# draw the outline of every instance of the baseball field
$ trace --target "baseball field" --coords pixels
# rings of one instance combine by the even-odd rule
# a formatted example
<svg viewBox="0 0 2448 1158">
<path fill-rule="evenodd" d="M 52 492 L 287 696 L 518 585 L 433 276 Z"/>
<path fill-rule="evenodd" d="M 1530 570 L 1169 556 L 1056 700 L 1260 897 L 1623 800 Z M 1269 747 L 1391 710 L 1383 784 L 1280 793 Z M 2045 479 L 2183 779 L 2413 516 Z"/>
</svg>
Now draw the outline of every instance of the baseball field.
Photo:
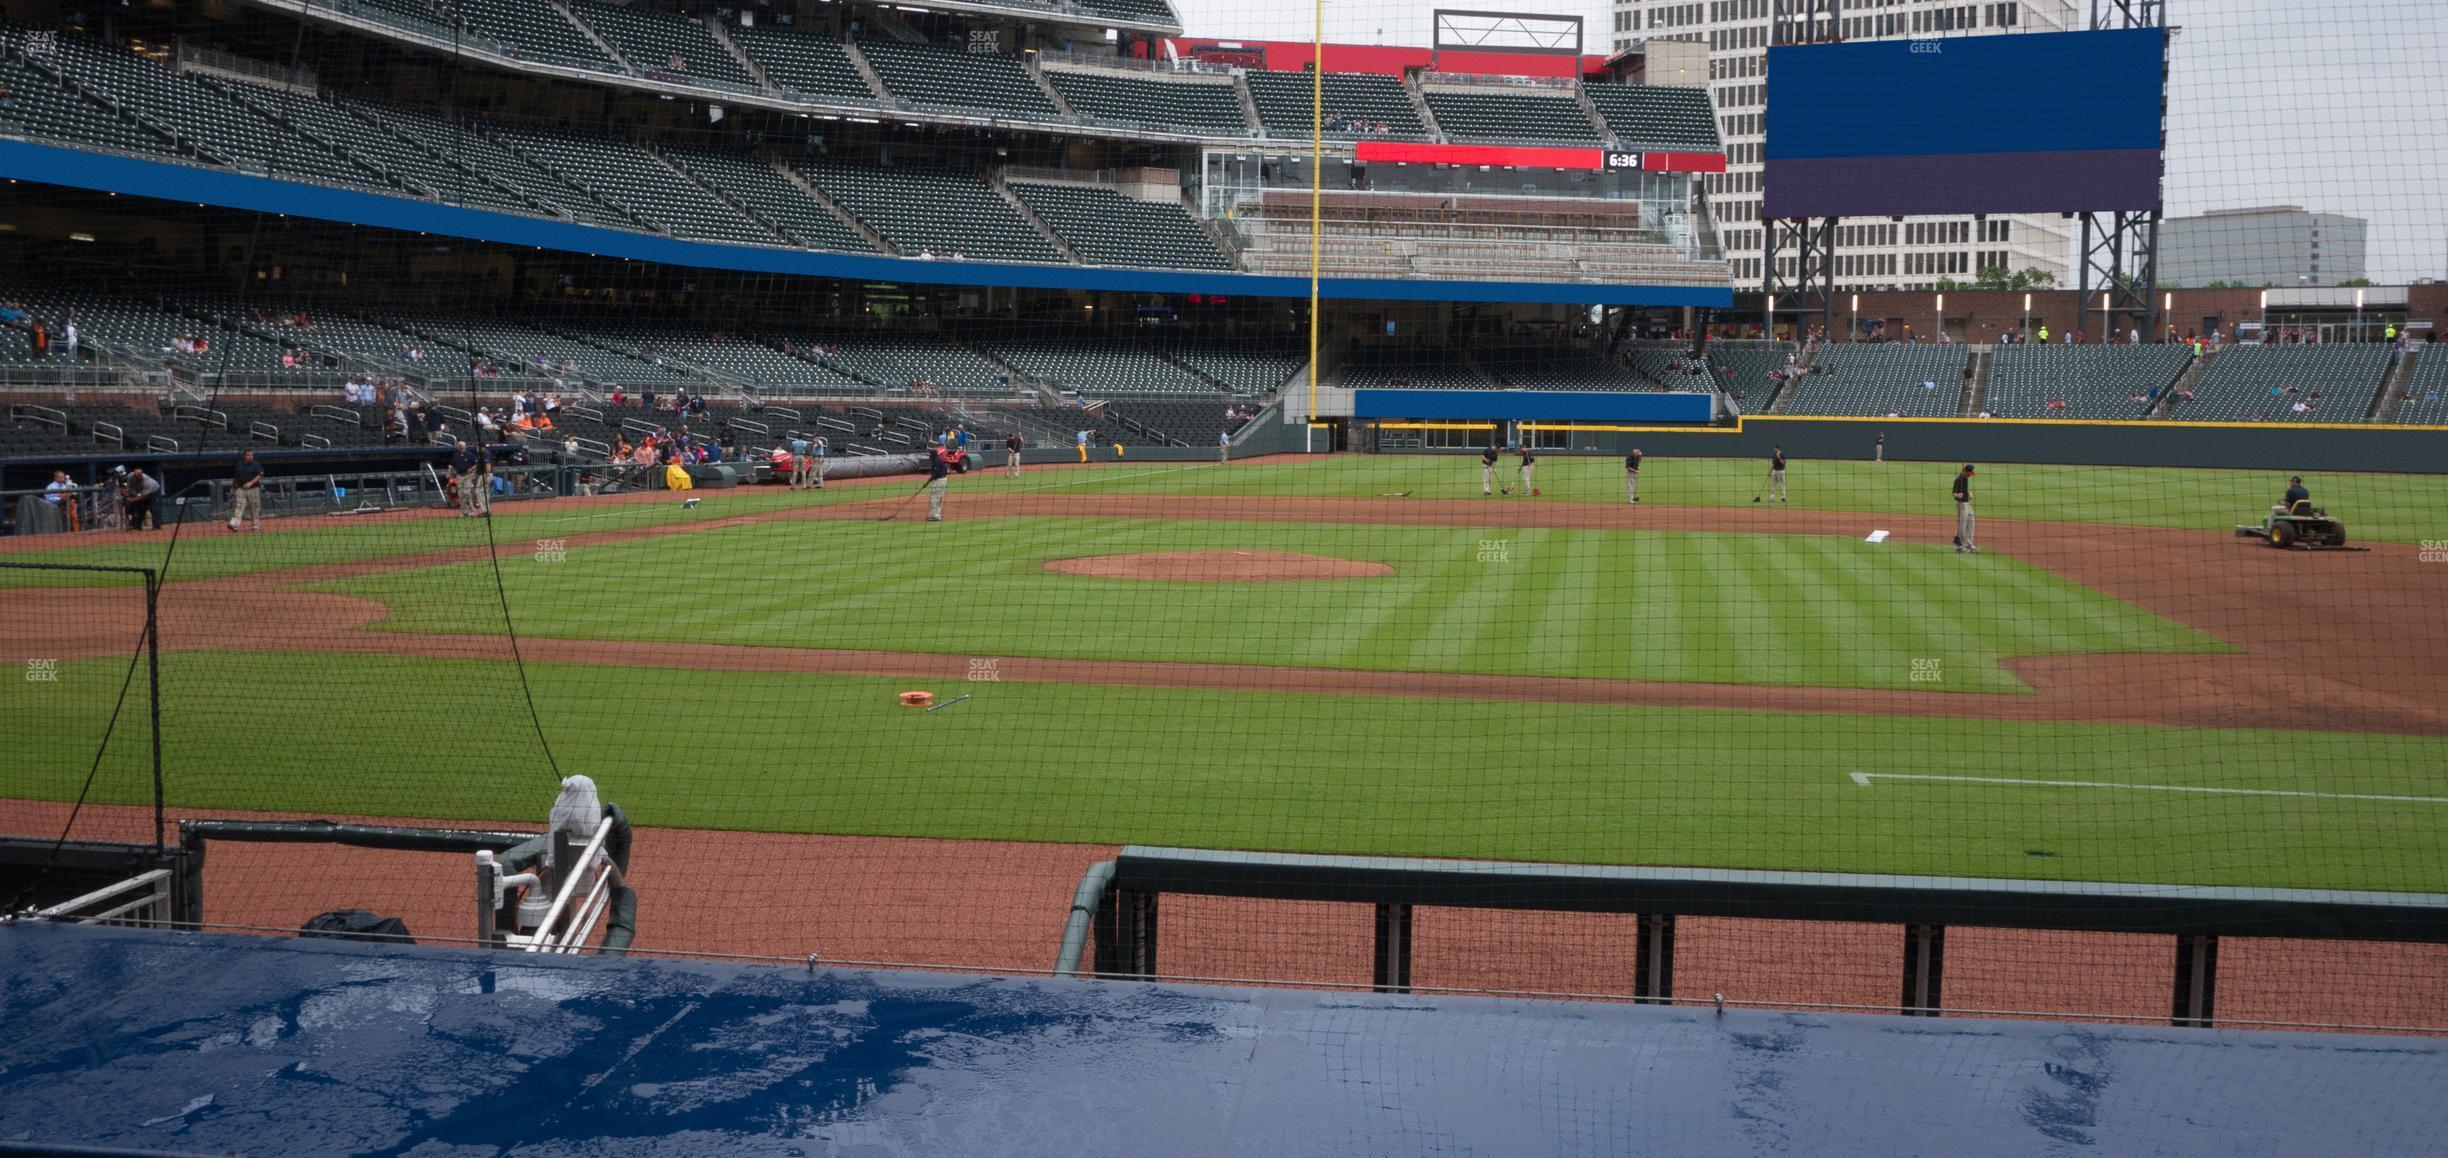
<svg viewBox="0 0 2448 1158">
<path fill-rule="evenodd" d="M 283 519 L 262 535 L 191 524 L 175 552 L 161 606 L 163 757 L 171 804 L 181 810 L 534 822 L 558 770 L 588 773 L 647 828 L 1109 845 L 1123 843 L 1604 863 L 2431 891 L 2448 890 L 2448 563 L 2422 541 L 2448 534 L 2448 478 L 2349 474 L 2308 480 L 2368 552 L 2280 552 L 2233 536 L 2285 486 L 2278 472 L 1987 466 L 1979 474 L 1980 555 L 1952 551 L 1951 463 L 1795 463 L 1789 503 L 1758 503 L 1760 462 L 1651 458 L 1634 507 L 1617 458 L 1545 458 L 1536 495 L 1481 497 L 1477 458 L 1343 456 L 1229 464 L 1120 463 L 974 474 L 955 482 L 942 524 L 903 504 L 913 481 L 709 493 L 691 510 L 661 494 L 506 505 L 490 522 L 413 514 Z M 14 738 L 0 793 L 16 803 L 151 804 L 149 730 L 130 718 L 143 599 L 131 575 L 0 569 L 13 658 L 48 674 L 4 685 Z M 59 546 L 11 540 L 0 561 L 159 567 L 166 531 Z M 916 689 L 967 699 L 928 713 L 896 701 Z"/>
</svg>

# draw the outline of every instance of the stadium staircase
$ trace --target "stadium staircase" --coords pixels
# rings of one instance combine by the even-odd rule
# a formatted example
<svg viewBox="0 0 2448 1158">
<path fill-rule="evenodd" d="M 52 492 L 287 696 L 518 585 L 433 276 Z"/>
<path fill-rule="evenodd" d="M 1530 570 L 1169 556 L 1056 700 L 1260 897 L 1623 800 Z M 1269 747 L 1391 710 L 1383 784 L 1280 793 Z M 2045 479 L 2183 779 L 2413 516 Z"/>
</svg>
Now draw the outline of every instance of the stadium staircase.
<svg viewBox="0 0 2448 1158">
<path fill-rule="evenodd" d="M 890 10 L 880 6 L 865 11 L 866 28 L 881 31 L 892 39 L 909 44 L 924 46 L 932 44 L 928 38 Z"/>
<path fill-rule="evenodd" d="M 1253 94 L 1247 81 L 1246 71 L 1240 71 L 1232 78 L 1232 87 L 1246 123 L 1252 135 L 1262 135 L 1265 131 L 1265 121 L 1260 113 Z"/>
<path fill-rule="evenodd" d="M 889 107 L 895 104 L 896 99 L 872 64 L 858 46 L 855 38 L 845 37 L 838 42 L 844 53 L 879 102 Z"/>
<path fill-rule="evenodd" d="M 1957 417 L 1977 417 L 1984 407 L 1989 380 L 1992 351 L 1988 348 L 1975 348 L 1967 364 L 1968 375 L 1964 384 L 1962 400 Z"/>
<path fill-rule="evenodd" d="M 1577 83 L 1572 86 L 1573 96 L 1583 115 L 1596 128 L 1598 140 L 1607 149 L 1619 148 L 1619 143 L 1608 120 L 1593 102 L 1585 85 Z"/>
<path fill-rule="evenodd" d="M 2223 350 L 2224 346 L 2206 346 L 2202 355 L 2194 359 L 2173 381 L 2156 404 L 2147 411 L 2146 418 L 2166 418 L 2182 392 L 2192 388 Z"/>
<path fill-rule="evenodd" d="M 1433 141 L 1441 141 L 1447 138 L 1437 122 L 1416 77 L 1405 77 L 1401 84 L 1404 93 L 1420 122 L 1425 128 L 1428 138 Z"/>
<path fill-rule="evenodd" d="M 990 170 L 986 175 L 987 186 L 1023 220 L 1059 252 L 1066 261 L 1077 264 L 1087 264 L 1080 255 L 1062 235 L 1041 218 L 1010 190 L 1000 170 Z M 1028 70 L 1043 89 L 1052 90 L 1032 66 Z"/>
<path fill-rule="evenodd" d="M 1063 117 L 1076 120 L 1081 116 L 1060 91 L 1047 78 L 1036 56 L 1032 53 L 1021 60 L 1021 70 Z M 1000 181 L 996 180 L 997 191 L 1002 191 Z"/>
<path fill-rule="evenodd" d="M 2369 418 L 2373 421 L 2384 422 L 2391 421 L 2407 396 L 2414 369 L 2414 363 L 2419 354 L 2409 346 L 2397 359 L 2390 372 L 2384 379 L 2382 388 L 2377 395 Z"/>
<path fill-rule="evenodd" d="M 607 57 L 632 73 L 639 72 L 634 62 L 627 60 L 609 42 L 559 0 L 547 0 L 547 6 L 571 24 L 599 51 Z"/>
<path fill-rule="evenodd" d="M 1802 384 L 1806 379 L 1817 355 L 1824 346 L 1808 346 L 1799 352 L 1795 364 L 1795 373 L 1780 384 L 1769 407 L 1764 413 L 1775 414 L 1787 413 Z"/>
<path fill-rule="evenodd" d="M 770 165 L 792 185 L 826 211 L 848 225 L 863 240 L 883 253 L 899 256 L 899 251 L 869 225 L 822 193 L 814 184 L 784 161 L 775 160 Z"/>
<path fill-rule="evenodd" d="M 759 88 L 767 92 L 781 92 L 780 88 L 766 74 L 760 65 L 748 56 L 728 33 L 726 23 L 718 19 L 708 19 L 703 22 L 713 38 L 743 69 L 756 83 Z"/>
</svg>

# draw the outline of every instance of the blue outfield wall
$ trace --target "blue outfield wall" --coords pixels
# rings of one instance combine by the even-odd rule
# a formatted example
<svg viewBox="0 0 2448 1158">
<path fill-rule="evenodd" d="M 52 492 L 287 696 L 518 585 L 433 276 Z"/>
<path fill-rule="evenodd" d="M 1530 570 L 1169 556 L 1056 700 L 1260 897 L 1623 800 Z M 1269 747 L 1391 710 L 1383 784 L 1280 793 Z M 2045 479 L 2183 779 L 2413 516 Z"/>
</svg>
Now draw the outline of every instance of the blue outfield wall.
<svg viewBox="0 0 2448 1158">
<path fill-rule="evenodd" d="M 1451 421 L 1517 420 L 1522 421 L 1641 422 L 1707 424 L 1714 416 L 1714 395 L 1699 393 L 1433 389 L 1360 389 L 1354 391 L 1354 417 L 1364 419 Z"/>
<path fill-rule="evenodd" d="M 224 170 L 12 140 L 0 140 L 0 177 L 127 195 L 504 244 L 630 259 L 679 267 L 897 283 L 1180 294 L 1197 293 L 1286 298 L 1307 297 L 1309 282 L 1299 277 L 914 259 L 692 241 L 258 176 Z M 1330 278 L 1320 281 L 1320 297 L 1333 300 L 1466 302 L 1730 308 L 1732 288 L 1625 284 Z"/>
<path fill-rule="evenodd" d="M 690 1154 L 1325 1156 L 1806 1154 L 1821 1158 L 2093 1154 L 2201 1158 L 2438 1154 L 2448 1040 L 1544 1001 L 849 971 L 474 951 L 19 923 L 0 936 L 0 1148 L 106 1146 L 147 1153 Z"/>
</svg>

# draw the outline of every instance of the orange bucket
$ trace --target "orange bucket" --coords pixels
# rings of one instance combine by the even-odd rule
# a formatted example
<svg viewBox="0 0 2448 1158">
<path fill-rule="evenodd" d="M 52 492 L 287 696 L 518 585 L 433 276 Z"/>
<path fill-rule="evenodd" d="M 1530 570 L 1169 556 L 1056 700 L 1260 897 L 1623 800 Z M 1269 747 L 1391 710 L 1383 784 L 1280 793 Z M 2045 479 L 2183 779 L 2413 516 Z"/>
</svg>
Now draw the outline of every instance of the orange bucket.
<svg viewBox="0 0 2448 1158">
<path fill-rule="evenodd" d="M 905 707 L 925 708 L 931 705 L 934 697 L 930 691 L 917 690 L 900 693 L 899 698 L 900 704 Z"/>
</svg>

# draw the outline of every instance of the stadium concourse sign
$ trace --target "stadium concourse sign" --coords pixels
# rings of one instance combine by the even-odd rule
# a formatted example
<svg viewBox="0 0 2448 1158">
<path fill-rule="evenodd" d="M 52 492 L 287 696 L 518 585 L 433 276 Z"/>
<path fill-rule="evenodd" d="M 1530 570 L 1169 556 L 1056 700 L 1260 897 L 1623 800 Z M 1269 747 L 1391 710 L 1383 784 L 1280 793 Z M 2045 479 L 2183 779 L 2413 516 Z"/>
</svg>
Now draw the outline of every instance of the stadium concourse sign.
<svg viewBox="0 0 2448 1158">
<path fill-rule="evenodd" d="M 1355 159 L 1365 163 L 1405 163 L 1467 165 L 1496 165 L 1526 168 L 1625 171 L 1716 173 L 1727 171 L 1723 153 L 1656 151 L 1641 152 L 1569 147 L 1462 145 L 1366 140 L 1355 143 Z"/>
</svg>

